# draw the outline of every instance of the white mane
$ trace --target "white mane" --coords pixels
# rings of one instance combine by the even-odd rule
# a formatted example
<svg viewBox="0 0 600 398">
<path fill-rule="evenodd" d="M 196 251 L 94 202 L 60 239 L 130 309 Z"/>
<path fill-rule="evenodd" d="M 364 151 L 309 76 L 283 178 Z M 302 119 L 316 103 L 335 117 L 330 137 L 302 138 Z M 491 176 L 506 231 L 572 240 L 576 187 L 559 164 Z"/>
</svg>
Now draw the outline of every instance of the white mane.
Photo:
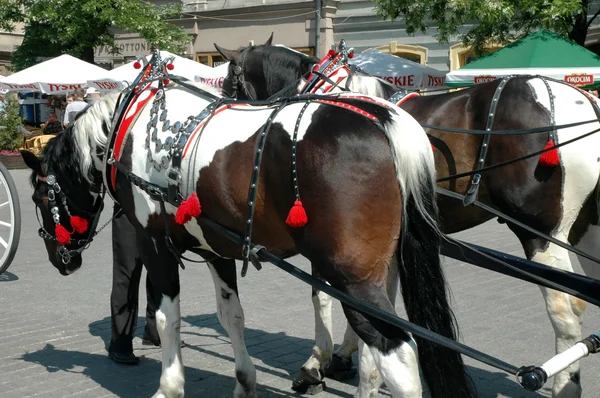
<svg viewBox="0 0 600 398">
<path fill-rule="evenodd" d="M 112 119 L 120 92 L 115 92 L 107 94 L 99 100 L 93 103 L 73 124 L 73 132 L 80 158 L 80 162 L 83 176 L 88 182 L 92 182 L 90 173 L 93 163 L 96 162 L 95 166 L 97 170 L 101 167 L 100 160 L 96 155 L 98 147 L 104 152 L 107 142 L 107 132 L 103 130 L 103 125 L 107 126 L 109 130 L 112 126 Z"/>
</svg>

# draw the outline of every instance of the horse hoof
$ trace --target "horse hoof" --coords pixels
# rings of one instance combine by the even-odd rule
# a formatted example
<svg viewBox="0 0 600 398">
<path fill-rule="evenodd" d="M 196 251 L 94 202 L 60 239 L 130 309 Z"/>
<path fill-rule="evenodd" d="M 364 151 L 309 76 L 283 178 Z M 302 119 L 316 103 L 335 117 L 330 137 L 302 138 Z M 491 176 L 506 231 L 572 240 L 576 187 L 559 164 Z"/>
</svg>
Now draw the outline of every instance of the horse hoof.
<svg viewBox="0 0 600 398">
<path fill-rule="evenodd" d="M 322 375 L 320 371 L 316 369 L 310 369 L 302 368 L 299 373 L 294 380 L 291 389 L 301 394 L 315 395 L 325 390 L 326 386 L 322 379 Z"/>
<path fill-rule="evenodd" d="M 331 379 L 339 381 L 343 381 L 355 378 L 357 374 L 357 370 L 353 366 L 352 357 L 345 359 L 333 353 L 332 359 L 328 366 L 325 369 L 325 376 Z"/>
</svg>

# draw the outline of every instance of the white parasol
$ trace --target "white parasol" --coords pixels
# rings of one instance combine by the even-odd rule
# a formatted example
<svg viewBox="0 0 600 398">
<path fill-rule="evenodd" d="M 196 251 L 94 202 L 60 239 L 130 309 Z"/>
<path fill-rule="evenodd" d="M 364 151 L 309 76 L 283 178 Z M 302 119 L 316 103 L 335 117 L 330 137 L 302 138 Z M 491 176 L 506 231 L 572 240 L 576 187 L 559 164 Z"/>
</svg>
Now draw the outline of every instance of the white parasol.
<svg viewBox="0 0 600 398">
<path fill-rule="evenodd" d="M 0 88 L 9 91 L 40 91 L 43 93 L 55 95 L 69 93 L 80 87 L 84 87 L 88 79 L 98 79 L 108 75 L 108 71 L 102 68 L 66 54 L 62 55 L 40 63 L 9 76 L 0 81 Z"/>
<path fill-rule="evenodd" d="M 350 60 L 350 64 L 356 65 L 372 76 L 376 76 L 400 88 L 415 90 L 425 88 L 443 87 L 445 84 L 445 79 L 446 73 L 430 67 L 387 53 L 374 49 L 370 49 L 358 54 L 357 54 Z"/>
</svg>

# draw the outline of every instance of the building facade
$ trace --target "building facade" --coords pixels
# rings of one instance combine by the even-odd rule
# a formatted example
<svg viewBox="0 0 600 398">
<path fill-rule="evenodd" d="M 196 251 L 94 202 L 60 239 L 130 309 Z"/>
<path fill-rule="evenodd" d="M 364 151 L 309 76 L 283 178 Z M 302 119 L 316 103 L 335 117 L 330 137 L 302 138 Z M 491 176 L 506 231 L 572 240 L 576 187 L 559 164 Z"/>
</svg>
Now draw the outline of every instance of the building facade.
<svg viewBox="0 0 600 398">
<path fill-rule="evenodd" d="M 227 49 L 234 49 L 251 44 L 261 44 L 273 33 L 273 42 L 283 44 L 305 53 L 315 55 L 324 55 L 332 45 L 343 39 L 358 52 L 372 47 L 444 71 L 456 70 L 473 59 L 473 53 L 455 40 L 448 44 L 439 44 L 433 36 L 436 30 L 434 25 L 425 33 L 407 34 L 401 18 L 394 22 L 381 20 L 375 13 L 375 2 L 362 0 L 180 0 L 183 4 L 183 17 L 170 22 L 184 28 L 191 38 L 183 55 L 209 66 L 217 66 L 224 61 L 214 47 L 213 42 Z M 120 54 L 111 54 L 107 47 L 97 47 L 95 53 L 96 63 L 108 69 L 112 69 L 132 60 L 138 55 L 148 54 L 151 46 L 138 34 L 118 31 L 115 35 Z M 23 39 L 22 28 L 13 33 L 0 33 L 0 74 L 7 75 L 6 66 L 10 61 L 11 54 Z M 585 47 L 600 54 L 600 16 L 591 24 Z M 595 0 L 589 12 L 589 19 L 600 9 L 600 0 Z M 170 2 L 169 0 L 152 0 L 156 5 Z M 473 25 L 464 25 L 463 30 L 467 30 Z M 490 51 L 500 48 L 491 46 Z"/>
<path fill-rule="evenodd" d="M 12 32 L 8 32 L 0 31 L 0 75 L 6 76 L 12 73 L 8 68 L 10 64 L 12 58 L 12 54 L 16 49 L 22 42 L 24 34 L 22 25 L 17 25 L 15 30 Z"/>
</svg>

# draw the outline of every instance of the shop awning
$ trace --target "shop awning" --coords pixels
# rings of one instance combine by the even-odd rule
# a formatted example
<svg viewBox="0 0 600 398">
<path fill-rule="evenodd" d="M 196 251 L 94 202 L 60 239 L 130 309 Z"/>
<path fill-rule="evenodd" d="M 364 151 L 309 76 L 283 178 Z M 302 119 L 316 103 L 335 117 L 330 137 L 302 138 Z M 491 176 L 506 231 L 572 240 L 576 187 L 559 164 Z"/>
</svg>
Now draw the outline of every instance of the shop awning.
<svg viewBox="0 0 600 398">
<path fill-rule="evenodd" d="M 108 76 L 108 71 L 102 68 L 66 54 L 62 55 L 40 63 L 11 75 L 0 81 L 0 88 L 9 91 L 40 91 L 47 94 L 63 94 L 72 92 L 77 88 L 86 86 L 86 82 L 90 79 L 98 79 Z"/>
<path fill-rule="evenodd" d="M 387 53 L 374 49 L 369 49 L 361 53 L 355 55 L 354 58 L 350 59 L 350 63 L 359 67 L 369 74 L 380 78 L 400 88 L 415 90 L 425 88 L 443 87 L 445 83 L 445 77 L 446 73 L 430 67 Z"/>
<path fill-rule="evenodd" d="M 510 75 L 541 75 L 560 80 L 587 89 L 600 85 L 600 56 L 548 30 L 541 30 L 533 34 L 508 45 L 497 51 L 470 63 L 459 69 L 447 74 L 446 79 L 446 85 L 454 87 L 468 86 Z"/>
</svg>

